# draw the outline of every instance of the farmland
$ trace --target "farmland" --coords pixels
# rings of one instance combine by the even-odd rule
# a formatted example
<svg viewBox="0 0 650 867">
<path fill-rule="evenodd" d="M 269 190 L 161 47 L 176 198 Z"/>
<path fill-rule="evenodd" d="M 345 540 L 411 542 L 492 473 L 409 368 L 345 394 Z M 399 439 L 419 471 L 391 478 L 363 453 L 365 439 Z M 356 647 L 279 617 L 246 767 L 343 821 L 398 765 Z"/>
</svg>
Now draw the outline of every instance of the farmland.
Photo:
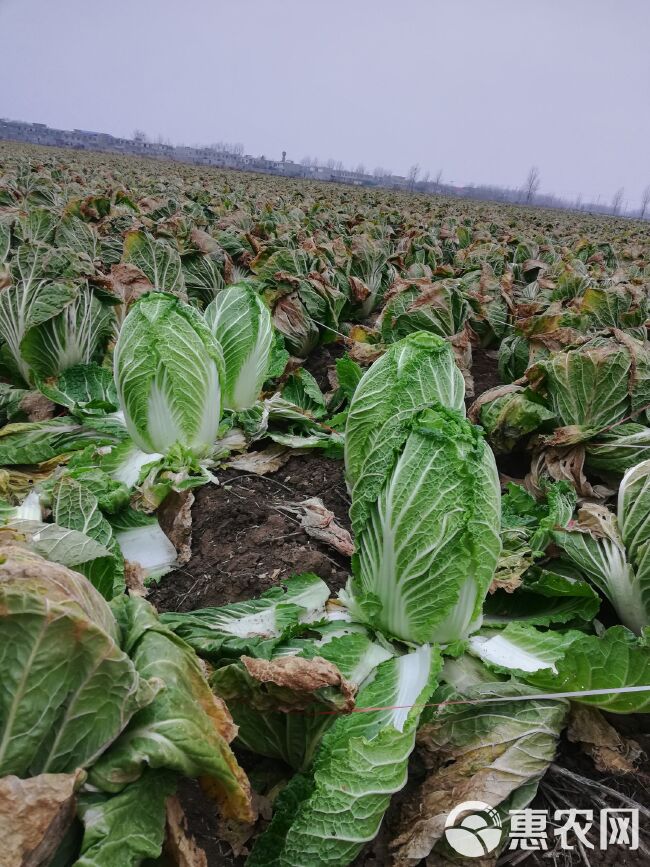
<svg viewBox="0 0 650 867">
<path fill-rule="evenodd" d="M 137 864 L 406 865 L 459 863 L 444 833 L 444 817 L 463 800 L 495 807 L 507 831 L 513 810 L 628 806 L 648 811 L 650 663 L 650 223 L 333 185 L 95 154 L 79 154 L 0 143 L 0 790 L 0 829 L 12 828 L 11 864 L 123 867 Z M 579 850 L 561 851 L 550 824 L 547 845 L 563 864 L 581 863 Z M 506 834 L 485 863 L 513 863 Z M 647 863 L 650 840 L 642 830 L 637 863 Z M 589 853 L 589 864 L 609 863 L 613 851 Z"/>
</svg>

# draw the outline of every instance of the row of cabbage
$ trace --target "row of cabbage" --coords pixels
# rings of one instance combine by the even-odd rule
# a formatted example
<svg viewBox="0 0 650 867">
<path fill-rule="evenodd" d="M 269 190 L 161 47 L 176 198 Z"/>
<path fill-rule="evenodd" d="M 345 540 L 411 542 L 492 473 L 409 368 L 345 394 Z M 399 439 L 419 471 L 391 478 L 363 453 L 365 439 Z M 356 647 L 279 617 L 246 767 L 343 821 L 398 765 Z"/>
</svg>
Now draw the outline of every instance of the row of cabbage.
<svg viewBox="0 0 650 867">
<path fill-rule="evenodd" d="M 85 835 L 63 841 L 82 863 L 138 863 L 161 849 L 165 799 L 180 775 L 201 776 L 227 816 L 251 821 L 249 785 L 228 746 L 239 726 L 235 746 L 285 763 L 296 772 L 275 801 L 273 821 L 252 849 L 250 864 L 348 864 L 376 834 L 392 794 L 403 787 L 417 728 L 432 753 L 445 753 L 455 761 L 427 776 L 415 800 L 428 806 L 421 816 L 404 807 L 391 847 L 396 863 L 413 864 L 439 847 L 446 799 L 460 783 L 502 811 L 529 803 L 565 724 L 568 702 L 520 698 L 545 692 L 597 692 L 577 700 L 620 713 L 647 710 L 650 691 L 603 692 L 649 685 L 650 523 L 645 249 L 629 239 L 619 262 L 612 246 L 554 230 L 531 242 L 501 222 L 451 220 L 433 231 L 427 203 L 381 194 L 330 193 L 258 180 L 225 181 L 217 196 L 199 172 L 158 180 L 146 168 L 133 169 L 142 197 L 111 184 L 115 164 L 89 161 L 84 178 L 62 164 L 13 168 L 0 191 L 0 254 L 6 271 L 0 295 L 3 372 L 0 483 L 4 492 L 3 635 L 10 686 L 3 692 L 0 773 L 26 780 L 59 773 L 76 789 Z M 174 498 L 211 479 L 221 459 L 269 439 L 285 447 L 316 448 L 345 460 L 355 544 L 349 587 L 334 600 L 318 576 L 300 575 L 256 601 L 161 618 L 133 592 L 133 574 L 157 578 L 178 555 L 158 523 Z M 472 346 L 497 348 L 504 386 L 481 396 L 464 418 Z M 350 352 L 336 364 L 336 387 L 326 396 L 300 362 L 317 342 L 343 340 Z M 501 487 L 492 450 L 533 456 L 525 483 Z M 490 769 L 498 784 L 483 791 L 478 769 Z M 56 683 L 61 682 L 45 696 L 39 687 L 44 671 Z M 103 193 L 87 195 L 89 178 L 103 180 Z M 128 816 L 142 829 L 136 850 Z M 209 687 L 194 652 L 210 665 Z"/>
</svg>

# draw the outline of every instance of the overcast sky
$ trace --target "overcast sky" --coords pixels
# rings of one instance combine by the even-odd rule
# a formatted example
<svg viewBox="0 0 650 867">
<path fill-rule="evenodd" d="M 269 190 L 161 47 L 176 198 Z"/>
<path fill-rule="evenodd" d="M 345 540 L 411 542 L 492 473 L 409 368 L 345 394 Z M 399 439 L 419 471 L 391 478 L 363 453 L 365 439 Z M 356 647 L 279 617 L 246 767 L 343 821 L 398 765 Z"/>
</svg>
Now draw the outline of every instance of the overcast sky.
<svg viewBox="0 0 650 867">
<path fill-rule="evenodd" d="M 0 116 L 131 136 L 135 128 L 179 142 L 208 144 L 219 140 L 243 142 L 248 153 L 279 157 L 283 148 L 296 162 L 305 156 L 340 159 L 347 165 L 382 166 L 402 175 L 415 162 L 448 181 L 520 186 L 531 164 L 539 165 L 543 191 L 573 197 L 609 199 L 621 185 L 631 207 L 650 180 L 650 2 L 639 0 L 230 0 L 0 0 Z"/>
</svg>

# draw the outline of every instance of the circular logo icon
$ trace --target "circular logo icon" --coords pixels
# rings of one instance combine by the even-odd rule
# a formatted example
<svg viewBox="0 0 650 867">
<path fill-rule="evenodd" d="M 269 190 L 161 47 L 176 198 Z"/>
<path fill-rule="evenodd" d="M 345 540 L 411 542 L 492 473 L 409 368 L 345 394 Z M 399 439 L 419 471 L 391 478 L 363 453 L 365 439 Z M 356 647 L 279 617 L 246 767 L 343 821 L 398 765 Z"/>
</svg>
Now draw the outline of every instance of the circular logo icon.
<svg viewBox="0 0 650 867">
<path fill-rule="evenodd" d="M 496 809 L 481 801 L 467 801 L 456 806 L 449 814 L 445 823 L 445 837 L 452 848 L 461 855 L 468 857 L 478 857 L 486 855 L 496 849 L 500 842 L 502 834 L 502 825 L 500 816 Z M 458 824 L 457 819 L 462 816 Z"/>
</svg>

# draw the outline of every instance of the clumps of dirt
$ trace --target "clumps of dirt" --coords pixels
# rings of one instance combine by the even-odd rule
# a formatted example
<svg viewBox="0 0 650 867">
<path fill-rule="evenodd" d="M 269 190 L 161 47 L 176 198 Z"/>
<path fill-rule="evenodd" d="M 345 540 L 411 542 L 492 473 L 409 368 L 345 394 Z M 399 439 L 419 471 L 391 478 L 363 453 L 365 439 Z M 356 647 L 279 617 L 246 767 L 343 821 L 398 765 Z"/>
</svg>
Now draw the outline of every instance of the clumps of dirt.
<svg viewBox="0 0 650 867">
<path fill-rule="evenodd" d="M 333 592 L 344 585 L 349 573 L 349 560 L 331 548 L 309 537 L 301 527 L 299 518 L 282 510 L 282 505 L 299 502 L 311 497 L 319 497 L 335 515 L 339 524 L 349 529 L 349 501 L 343 475 L 343 463 L 313 454 L 293 456 L 281 469 L 272 475 L 260 476 L 231 469 L 216 471 L 219 483 L 198 489 L 192 511 L 192 556 L 187 564 L 165 576 L 157 587 L 152 588 L 149 599 L 161 611 L 186 611 L 251 599 L 293 574 L 312 571 L 325 580 Z"/>
<path fill-rule="evenodd" d="M 201 788 L 197 780 L 186 778 L 180 778 L 177 794 L 186 817 L 189 833 L 199 847 L 204 851 L 208 867 L 245 867 L 246 855 L 235 856 L 230 844 L 221 835 L 219 813 L 216 805 Z"/>
<path fill-rule="evenodd" d="M 332 390 L 332 386 L 329 379 L 329 371 L 335 371 L 335 365 L 336 359 L 341 358 L 345 353 L 345 345 L 341 342 L 334 342 L 317 347 L 302 366 L 314 377 L 322 391 L 325 393 Z"/>
<path fill-rule="evenodd" d="M 496 350 L 488 350 L 473 346 L 472 349 L 472 359 L 471 372 L 474 382 L 474 397 L 465 399 L 468 406 L 483 393 L 499 385 L 502 385 L 498 372 L 498 358 Z"/>
</svg>

